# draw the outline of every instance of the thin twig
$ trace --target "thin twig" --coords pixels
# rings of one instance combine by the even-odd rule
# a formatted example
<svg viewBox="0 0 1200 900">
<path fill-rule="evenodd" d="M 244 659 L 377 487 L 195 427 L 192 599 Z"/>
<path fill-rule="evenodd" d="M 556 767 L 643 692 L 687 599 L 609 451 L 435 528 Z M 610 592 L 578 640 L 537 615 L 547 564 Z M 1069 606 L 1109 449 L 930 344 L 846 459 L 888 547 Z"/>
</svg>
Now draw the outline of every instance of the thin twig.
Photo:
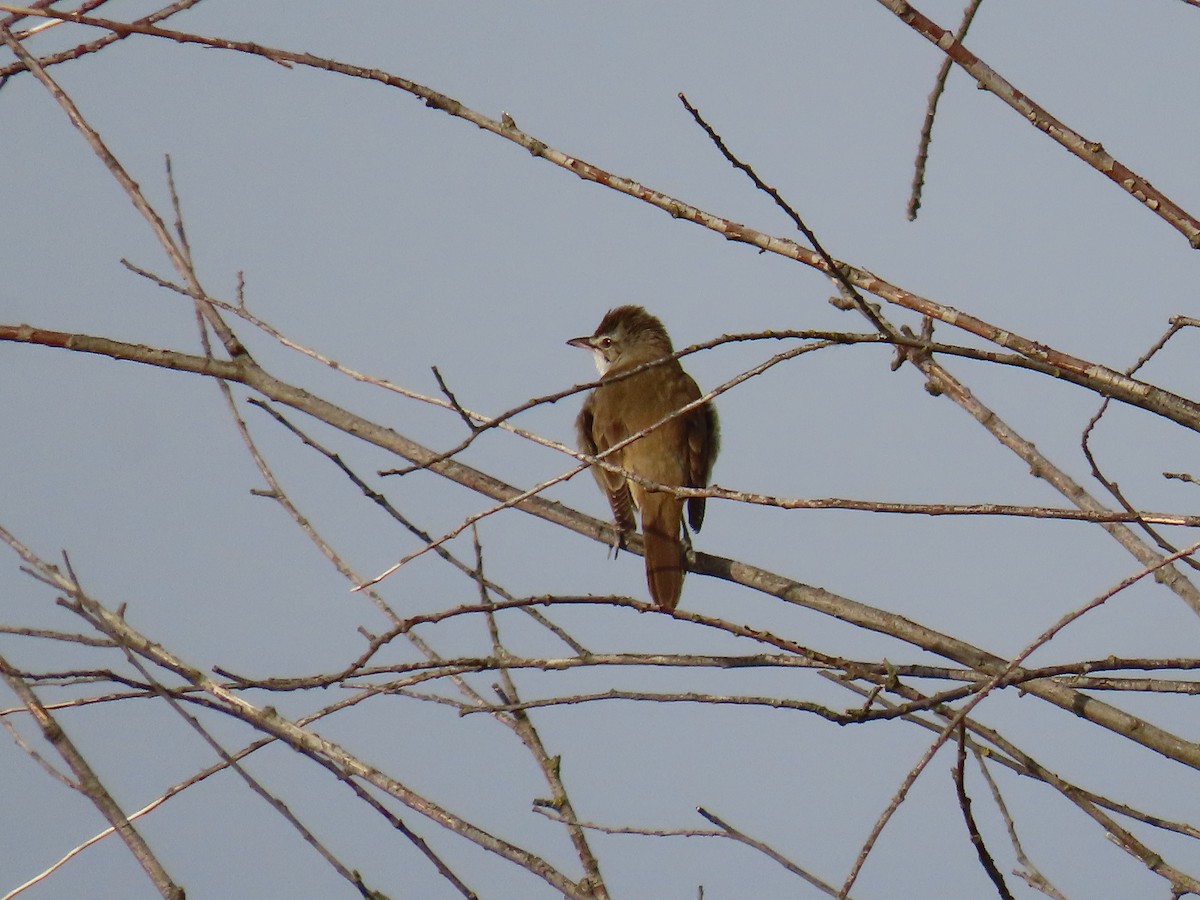
<svg viewBox="0 0 1200 900">
<path fill-rule="evenodd" d="M 851 298 L 856 307 L 881 334 L 892 338 L 897 332 L 860 294 L 848 275 L 826 250 L 795 209 L 781 197 L 777 190 L 765 183 L 751 166 L 732 153 L 722 138 L 681 92 L 678 97 L 686 109 L 729 163 L 747 175 L 758 190 L 768 195 L 793 223 L 822 259 L 829 274 Z"/>
<path fill-rule="evenodd" d="M 561 774 L 561 756 L 551 756 L 526 709 L 521 706 L 520 696 L 514 680 L 503 662 L 509 654 L 501 639 L 499 625 L 495 616 L 492 601 L 485 586 L 483 567 L 483 552 L 476 528 L 472 532 L 476 561 L 476 581 L 478 585 L 481 604 L 486 607 L 484 616 L 494 655 L 500 664 L 497 669 L 500 681 L 494 688 L 506 712 L 511 712 L 514 730 L 537 763 L 551 791 L 550 800 L 534 800 L 534 808 L 548 806 L 558 811 L 585 873 L 585 881 L 598 900 L 607 900 L 609 894 L 600 870 L 599 861 L 591 848 L 585 831 L 581 827 Z"/>
<path fill-rule="evenodd" d="M 1135 513 L 1134 507 L 1121 490 L 1116 482 L 1104 475 L 1091 448 L 1091 436 L 1110 405 L 1107 397 L 1086 424 L 1081 437 L 1081 448 L 1093 476 L 1117 501 L 1127 512 Z M 1196 321 L 1181 317 L 1173 317 L 1163 335 L 1131 366 L 1126 371 L 1127 375 L 1132 376 L 1150 361 L 1182 329 L 1195 325 Z M 1134 520 L 1162 551 L 1169 553 L 1179 549 L 1150 526 L 1157 523 L 1139 516 Z M 1183 562 L 1195 569 L 1200 569 L 1200 563 L 1186 557 Z"/>
<path fill-rule="evenodd" d="M 265 412 L 307 446 L 314 450 L 336 466 L 362 494 L 377 505 L 388 515 L 424 543 L 429 544 L 433 539 L 430 534 L 416 525 L 399 511 L 386 496 L 370 487 L 365 480 L 352 469 L 339 454 L 329 449 L 302 430 L 273 407 L 255 398 L 250 398 L 247 403 Z M 527 615 L 554 634 L 577 654 L 585 655 L 589 652 L 581 643 L 538 610 L 528 608 Z M 476 572 L 443 547 L 438 547 L 435 551 L 441 558 L 469 577 L 476 578 Z M 355 574 L 337 558 L 333 561 L 341 573 L 353 584 L 359 583 L 362 577 Z M 513 599 L 512 595 L 501 585 L 492 581 L 484 581 L 486 589 L 506 599 Z M 371 591 L 372 598 L 378 603 L 383 603 L 377 592 Z"/>
<path fill-rule="evenodd" d="M 837 896 L 837 888 L 829 885 L 788 859 L 768 845 L 747 835 L 729 824 L 719 817 L 702 807 L 697 807 L 697 813 L 722 830 L 725 835 L 731 839 L 749 846 L 765 855 L 822 892 L 830 896 Z"/>
<path fill-rule="evenodd" d="M 907 211 L 908 221 L 915 221 L 920 207 L 926 167 L 934 122 L 939 101 L 944 91 L 946 82 L 953 65 L 950 57 L 944 57 L 936 77 L 934 86 L 929 96 L 925 115 L 921 130 L 914 168 L 914 173 Z M 972 0 L 964 11 L 963 18 L 955 34 L 955 39 L 960 42 L 964 39 L 982 0 Z"/>
<path fill-rule="evenodd" d="M 960 722 L 958 728 L 959 735 L 956 763 L 952 770 L 952 774 L 959 806 L 972 844 L 976 851 L 978 859 L 1002 900 L 1014 900 L 995 862 L 987 848 L 972 811 L 972 801 L 966 790 L 965 781 L 965 768 L 967 744 L 965 724 Z"/>
<path fill-rule="evenodd" d="M 1016 858 L 1023 868 L 1014 872 L 1033 888 L 1040 891 L 1055 900 L 1068 900 L 1049 881 L 1029 859 L 1025 853 L 1016 831 L 1016 827 L 997 782 L 993 777 L 987 764 L 987 756 L 976 747 L 971 749 L 981 772 L 990 789 L 993 799 L 1005 823 Z"/>
<path fill-rule="evenodd" d="M 46 67 L 96 52 L 130 35 L 112 32 L 90 42 L 84 43 L 70 49 L 40 58 L 39 62 Z M 134 21 L 138 25 L 152 25 L 196 5 L 201 0 L 178 0 Z M 11 25 L 30 10 L 44 12 L 55 0 L 36 0 L 27 5 L 28 9 L 10 13 L 4 20 L 5 24 Z M 12 76 L 29 70 L 22 62 L 16 61 L 0 68 L 0 88 Z M 60 14 L 45 20 L 45 26 L 63 24 L 71 21 Z M 17 38 L 22 38 L 27 34 L 35 33 L 41 26 L 25 29 Z M 86 8 L 96 8 L 99 4 L 92 0 L 75 12 L 82 12 Z M 5 7 L 12 10 L 16 7 Z"/>
<path fill-rule="evenodd" d="M 186 663 L 160 643 L 151 640 L 133 628 L 121 617 L 87 595 L 76 582 L 36 556 L 0 526 L 0 537 L 22 555 L 41 579 L 58 587 L 68 596 L 67 607 L 84 618 L 100 631 L 141 657 L 172 672 L 223 705 L 223 712 L 283 741 L 293 749 L 333 772 L 340 779 L 355 778 L 363 780 L 463 838 L 490 852 L 494 853 L 543 880 L 567 897 L 585 900 L 593 896 L 536 854 L 488 833 L 471 822 L 447 810 L 375 767 L 365 763 L 336 744 L 282 716 L 271 707 L 257 707 L 211 678 L 202 670 Z"/>
<path fill-rule="evenodd" d="M 148 224 L 179 275 L 187 284 L 195 297 L 202 298 L 204 293 L 185 253 L 173 239 L 162 219 L 146 199 L 139 186 L 107 146 L 97 131 L 90 125 L 74 102 L 5 26 L 0 26 L 0 37 L 53 97 L 88 144 L 110 172 Z M 250 359 L 248 353 L 212 306 L 201 299 L 197 299 L 198 311 L 217 334 L 230 358 Z M 78 16 L 67 16 L 73 20 L 79 20 Z"/>
<path fill-rule="evenodd" d="M 1008 105 L 1024 119 L 1119 187 L 1181 233 L 1193 248 L 1200 248 L 1200 222 L 1153 186 L 1148 180 L 1139 175 L 1107 153 L 1100 142 L 1088 139 L 1051 115 L 1027 94 L 1019 90 L 966 48 L 952 33 L 921 13 L 908 0 L 877 0 L 880 4 L 897 16 L 904 24 L 936 46 L 971 76 L 981 88 L 990 92 Z"/>
</svg>

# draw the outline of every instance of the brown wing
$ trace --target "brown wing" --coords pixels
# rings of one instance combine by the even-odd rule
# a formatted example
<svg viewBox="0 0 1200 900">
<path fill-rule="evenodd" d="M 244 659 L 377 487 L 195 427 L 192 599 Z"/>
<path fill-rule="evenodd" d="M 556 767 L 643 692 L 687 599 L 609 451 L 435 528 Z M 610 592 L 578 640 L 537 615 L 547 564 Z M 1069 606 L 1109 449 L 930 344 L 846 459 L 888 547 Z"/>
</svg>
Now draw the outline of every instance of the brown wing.
<svg viewBox="0 0 1200 900">
<path fill-rule="evenodd" d="M 592 472 L 600 488 L 608 498 L 615 523 L 622 533 L 633 533 L 636 529 L 633 500 L 625 477 L 593 465 Z M 620 440 L 607 433 L 605 428 L 598 428 L 595 419 L 595 392 L 586 399 L 576 420 L 577 441 L 580 451 L 593 456 L 603 452 Z M 616 465 L 621 465 L 620 453 L 608 458 Z"/>
<path fill-rule="evenodd" d="M 688 415 L 686 426 L 688 449 L 688 487 L 702 488 L 708 486 L 720 442 L 719 423 L 715 408 L 710 401 Z M 698 532 L 703 524 L 706 505 L 705 498 L 694 498 L 688 500 L 688 520 L 692 530 Z"/>
</svg>

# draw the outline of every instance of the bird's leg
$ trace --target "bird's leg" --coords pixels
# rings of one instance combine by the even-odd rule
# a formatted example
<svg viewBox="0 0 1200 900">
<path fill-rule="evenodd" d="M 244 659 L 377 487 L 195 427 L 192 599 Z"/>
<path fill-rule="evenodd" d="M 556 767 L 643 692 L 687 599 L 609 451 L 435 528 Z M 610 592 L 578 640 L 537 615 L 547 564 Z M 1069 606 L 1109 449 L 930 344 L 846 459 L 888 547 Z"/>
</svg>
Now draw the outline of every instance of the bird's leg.
<svg viewBox="0 0 1200 900">
<path fill-rule="evenodd" d="M 623 528 L 617 522 L 614 532 L 614 538 L 610 545 L 609 557 L 615 560 L 618 556 L 621 549 L 627 549 L 630 530 Z"/>
</svg>

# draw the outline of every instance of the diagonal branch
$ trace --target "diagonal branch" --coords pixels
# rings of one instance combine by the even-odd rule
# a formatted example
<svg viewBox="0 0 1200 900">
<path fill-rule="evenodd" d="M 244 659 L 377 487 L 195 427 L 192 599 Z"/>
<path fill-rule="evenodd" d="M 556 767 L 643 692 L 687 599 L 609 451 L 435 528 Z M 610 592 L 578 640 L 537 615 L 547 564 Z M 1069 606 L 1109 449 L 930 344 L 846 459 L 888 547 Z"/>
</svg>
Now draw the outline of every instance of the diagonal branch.
<svg viewBox="0 0 1200 900">
<path fill-rule="evenodd" d="M 184 900 L 184 890 L 174 883 L 140 833 L 130 822 L 123 811 L 61 727 L 41 703 L 32 690 L 6 660 L 0 657 L 0 675 L 29 710 L 41 728 L 45 738 L 59 753 L 75 775 L 78 782 L 72 786 L 88 797 L 115 829 L 162 896 L 168 900 Z"/>
<path fill-rule="evenodd" d="M 1111 156 L 1099 142 L 1087 139 L 1053 116 L 963 46 L 954 33 L 940 26 L 905 0 L 877 0 L 880 4 L 892 12 L 912 29 L 935 45 L 974 78 L 980 87 L 994 94 L 1030 123 L 1084 162 L 1111 180 L 1182 234 L 1193 248 L 1200 248 L 1200 222 L 1153 186 L 1149 181 Z"/>
<path fill-rule="evenodd" d="M 125 36 L 112 32 L 92 41 L 39 59 L 44 67 L 79 58 L 90 53 L 94 53 L 119 40 Z M 166 6 L 136 20 L 136 24 L 155 24 L 196 5 L 201 0 L 176 0 Z M 37 0 L 19 13 L 11 12 L 0 21 L 11 26 L 21 18 L 41 15 L 55 0 Z M 0 88 L 11 76 L 29 70 L 21 60 L 0 67 Z M 70 20 L 56 16 L 43 20 L 43 26 L 62 24 Z M 75 12 L 89 11 L 100 5 L 96 0 L 90 0 Z M 41 26 L 23 30 L 17 37 L 22 38 L 34 32 L 36 28 L 45 29 Z M 18 7 L 5 7 L 17 11 Z"/>
<path fill-rule="evenodd" d="M 0 526 L 0 539 L 9 544 L 29 565 L 31 574 L 64 594 L 66 606 L 129 651 L 173 673 L 215 700 L 223 712 L 284 743 L 343 778 L 361 779 L 435 822 L 480 847 L 513 863 L 545 881 L 566 897 L 590 900 L 594 896 L 589 888 L 575 883 L 543 858 L 490 833 L 423 796 L 395 778 L 364 762 L 337 744 L 279 714 L 271 707 L 258 707 L 132 627 L 120 616 L 87 595 L 74 579 L 41 560 Z"/>
<path fill-rule="evenodd" d="M 830 896 L 836 896 L 837 890 L 802 868 L 763 842 L 751 837 L 723 820 L 703 807 L 696 808 L 698 814 L 722 830 L 725 835 L 733 840 L 746 845 L 762 853 L 811 885 L 820 891 Z"/>
<path fill-rule="evenodd" d="M 146 199 L 140 188 L 104 142 L 97 131 L 91 127 L 73 101 L 5 26 L 0 25 L 0 37 L 49 92 L 125 192 L 137 210 L 146 221 L 179 275 L 184 279 L 197 302 L 199 312 L 220 338 L 227 353 L 233 358 L 248 356 L 247 351 L 212 306 L 204 298 L 204 294 L 184 247 L 175 241 L 162 219 Z"/>
<path fill-rule="evenodd" d="M 910 350 L 900 357 L 900 344 L 896 341 L 898 354 L 895 366 L 907 358 L 927 376 L 927 389 L 938 394 L 944 394 L 973 416 L 1004 445 L 1029 463 L 1033 474 L 1045 478 L 1058 490 L 1083 510 L 1098 513 L 1105 509 L 1100 503 L 986 407 L 927 351 Z M 831 272 L 840 293 L 875 326 L 893 334 L 895 330 L 880 314 L 859 296 L 847 273 L 813 239 L 814 244 Z M 734 155 L 710 126 L 693 110 L 693 114 L 728 160 L 751 178 L 757 188 L 767 193 L 777 205 L 784 209 L 806 236 L 813 235 L 792 207 L 762 180 L 752 168 Z M 1114 522 L 1105 525 L 1106 530 L 1136 558 L 1146 566 L 1155 565 L 1161 558 L 1129 528 Z M 1177 569 L 1170 567 L 1164 570 L 1161 579 L 1196 612 L 1200 614 L 1200 591 Z M 1038 345 L 1041 357 L 1060 356 L 1057 351 Z M 927 314 L 923 331 L 932 336 L 932 322 Z M 1191 401 L 1178 398 L 1188 405 L 1198 406 Z M 1136 368 L 1123 377 L 1128 378 Z"/>
<path fill-rule="evenodd" d="M 555 809 L 566 826 L 570 839 L 586 875 L 586 881 L 597 900 L 608 900 L 610 895 L 603 879 L 598 860 L 579 821 L 561 774 L 562 756 L 551 756 L 525 705 L 521 703 L 517 687 L 505 663 L 510 653 L 502 640 L 483 572 L 483 553 L 477 530 L 473 529 L 477 582 L 482 606 L 486 607 L 485 618 L 494 656 L 500 662 L 497 666 L 500 682 L 492 685 L 506 711 L 511 712 L 514 731 L 536 761 L 552 793 L 551 800 L 534 800 L 535 808 L 549 805 Z M 495 710 L 494 705 L 489 704 L 484 708 Z"/>
<path fill-rule="evenodd" d="M 1100 606 L 1138 581 L 1171 563 L 1175 558 L 1192 554 L 1200 550 L 1200 542 L 1140 570 L 1077 609 L 1065 615 L 1043 632 L 1007 663 L 967 702 L 953 713 L 939 735 L 907 775 L 888 806 L 880 816 L 863 846 L 843 886 L 843 895 L 853 886 L 876 840 L 919 776 L 928 766 L 937 752 L 971 713 L 1005 677 L 1016 671 L 1031 654 L 1047 643 L 1064 628 L 1088 612 Z"/>
<path fill-rule="evenodd" d="M 966 725 L 960 721 L 958 727 L 959 735 L 957 745 L 956 763 L 952 770 L 952 776 L 960 809 L 971 840 L 981 864 L 1002 900 L 1014 900 L 983 838 L 972 810 L 972 801 L 966 790 L 965 779 L 965 768 L 967 744 Z"/>
<path fill-rule="evenodd" d="M 335 428 L 413 462 L 424 463 L 438 454 L 402 435 L 271 375 L 246 358 L 225 361 L 104 339 L 19 327 L 0 327 L 0 340 L 10 337 L 217 377 L 245 384 L 273 400 L 306 413 Z M 692 571 L 734 582 L 914 645 L 992 675 L 1006 667 L 1005 659 L 895 614 L 736 560 L 697 552 Z M 1030 693 L 1189 766 L 1200 769 L 1200 746 L 1117 708 L 1050 681 L 1032 681 L 1024 688 Z M 513 507 L 593 539 L 612 542 L 613 526 L 540 496 L 528 496 Z M 455 460 L 443 460 L 429 466 L 433 472 L 500 502 L 512 500 L 523 493 L 518 488 Z M 0 527 L 0 538 L 11 543 L 11 536 Z M 1147 566 L 1161 561 L 1151 551 Z M 1125 526 L 1107 524 L 1106 529 L 1119 529 Z M 1164 578 L 1174 572 L 1163 568 Z"/>
<path fill-rule="evenodd" d="M 916 220 L 921 203 L 933 127 L 938 105 L 945 88 L 946 82 L 953 64 L 951 58 L 947 57 L 943 61 L 936 76 L 934 86 L 930 93 L 920 135 L 909 202 L 907 208 L 907 217 L 911 222 Z M 970 0 L 955 36 L 956 41 L 962 42 L 977 12 L 982 0 Z"/>
</svg>

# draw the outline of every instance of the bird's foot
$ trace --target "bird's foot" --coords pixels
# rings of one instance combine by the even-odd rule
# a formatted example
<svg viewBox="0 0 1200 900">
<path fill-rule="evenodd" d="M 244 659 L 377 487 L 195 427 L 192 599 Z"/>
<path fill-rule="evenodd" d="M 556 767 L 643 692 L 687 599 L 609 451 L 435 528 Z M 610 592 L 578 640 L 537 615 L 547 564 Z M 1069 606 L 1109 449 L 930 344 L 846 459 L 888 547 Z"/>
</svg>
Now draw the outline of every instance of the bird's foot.
<svg viewBox="0 0 1200 900">
<path fill-rule="evenodd" d="M 627 544 L 629 532 L 617 529 L 613 540 L 610 546 L 610 550 L 609 557 L 615 560 L 618 556 L 621 549 L 627 549 Z"/>
</svg>

